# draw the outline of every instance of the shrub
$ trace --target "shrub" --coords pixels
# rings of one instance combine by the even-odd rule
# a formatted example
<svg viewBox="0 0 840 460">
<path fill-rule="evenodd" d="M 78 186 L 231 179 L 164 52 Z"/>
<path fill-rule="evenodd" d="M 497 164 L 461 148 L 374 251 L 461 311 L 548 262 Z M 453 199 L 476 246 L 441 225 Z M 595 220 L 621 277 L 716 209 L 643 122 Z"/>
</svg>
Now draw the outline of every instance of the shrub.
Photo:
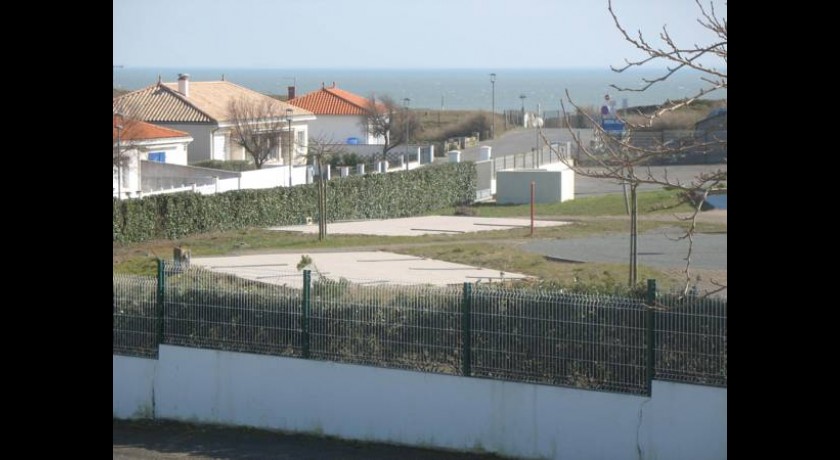
<svg viewBox="0 0 840 460">
<path fill-rule="evenodd" d="M 286 188 L 232 191 L 213 195 L 202 195 L 189 192 L 159 195 L 137 199 L 120 201 L 114 198 L 113 209 L 113 241 L 133 242 L 151 239 L 177 239 L 191 234 L 265 226 L 293 225 L 303 222 L 307 216 L 318 216 L 316 184 L 309 184 Z M 440 164 L 408 171 L 332 179 L 327 184 L 327 221 L 359 219 L 379 219 L 414 216 L 445 207 L 473 202 L 476 189 L 476 174 L 473 162 Z"/>
</svg>

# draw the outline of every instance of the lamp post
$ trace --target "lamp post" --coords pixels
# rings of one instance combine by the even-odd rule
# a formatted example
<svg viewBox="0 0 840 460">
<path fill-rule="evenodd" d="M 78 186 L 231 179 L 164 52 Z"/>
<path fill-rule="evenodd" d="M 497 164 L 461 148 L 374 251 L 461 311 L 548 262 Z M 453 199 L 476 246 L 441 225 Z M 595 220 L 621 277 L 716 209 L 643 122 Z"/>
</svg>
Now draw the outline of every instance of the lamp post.
<svg viewBox="0 0 840 460">
<path fill-rule="evenodd" d="M 490 74 L 491 90 L 492 95 L 491 104 L 491 115 L 492 119 L 491 130 L 491 139 L 495 139 L 495 84 L 496 76 L 495 72 Z"/>
<path fill-rule="evenodd" d="M 523 123 L 523 128 L 525 125 L 525 121 L 524 102 L 526 95 L 524 94 L 520 94 L 519 98 L 520 98 L 522 102 L 522 106 L 521 111 Z"/>
<path fill-rule="evenodd" d="M 408 112 L 409 108 L 410 98 L 404 98 L 403 101 L 406 114 L 405 119 L 405 128 L 406 134 L 405 143 L 407 147 L 409 143 L 409 117 Z"/>
<path fill-rule="evenodd" d="M 114 117 L 116 124 L 115 126 L 117 130 L 117 155 L 116 162 L 117 160 L 118 178 L 118 184 L 117 195 L 119 200 L 121 200 L 122 186 L 121 188 L 122 170 L 122 163 L 121 140 L 121 132 L 124 128 L 123 124 L 124 122 L 124 116 L 120 113 L 116 113 Z M 118 118 L 118 122 L 116 121 Z"/>
<path fill-rule="evenodd" d="M 292 116 L 293 110 L 290 108 L 286 108 L 286 120 L 288 123 L 289 151 L 289 161 L 288 165 L 289 173 L 289 187 L 293 186 L 292 185 L 292 146 L 293 142 L 292 137 Z"/>
<path fill-rule="evenodd" d="M 542 121 L 540 117 L 541 109 L 541 103 L 537 103 L 537 109 L 535 119 L 536 135 L 535 154 L 534 167 L 538 167 L 538 163 L 537 158 L 541 157 L 541 147 L 540 143 L 541 123 Z"/>
</svg>

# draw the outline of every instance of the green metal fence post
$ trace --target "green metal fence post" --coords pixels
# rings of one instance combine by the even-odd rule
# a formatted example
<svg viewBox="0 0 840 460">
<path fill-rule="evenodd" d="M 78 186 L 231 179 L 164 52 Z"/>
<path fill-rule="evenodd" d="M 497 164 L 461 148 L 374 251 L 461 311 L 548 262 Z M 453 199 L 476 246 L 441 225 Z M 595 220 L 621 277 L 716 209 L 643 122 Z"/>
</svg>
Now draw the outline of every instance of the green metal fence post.
<svg viewBox="0 0 840 460">
<path fill-rule="evenodd" d="M 471 284 L 465 281 L 463 285 L 462 310 L 462 375 L 467 376 L 471 376 L 471 303 L 472 299 L 471 288 Z"/>
<path fill-rule="evenodd" d="M 647 345 L 647 382 L 649 395 L 652 391 L 652 382 L 655 376 L 655 367 L 656 363 L 655 356 L 655 350 L 656 346 L 655 339 L 655 311 L 654 307 L 656 298 L 656 281 L 653 279 L 649 279 L 647 285 L 646 308 L 646 319 Z"/>
<path fill-rule="evenodd" d="M 310 355 L 310 338 L 309 323 L 311 303 L 311 270 L 304 270 L 303 275 L 303 290 L 302 313 L 301 321 L 302 337 L 302 352 L 303 358 L 308 359 Z"/>
<path fill-rule="evenodd" d="M 158 259 L 157 264 L 157 288 L 156 311 L 156 325 L 157 329 L 156 340 L 157 349 L 164 342 L 164 313 L 165 291 L 165 263 L 162 259 Z"/>
</svg>

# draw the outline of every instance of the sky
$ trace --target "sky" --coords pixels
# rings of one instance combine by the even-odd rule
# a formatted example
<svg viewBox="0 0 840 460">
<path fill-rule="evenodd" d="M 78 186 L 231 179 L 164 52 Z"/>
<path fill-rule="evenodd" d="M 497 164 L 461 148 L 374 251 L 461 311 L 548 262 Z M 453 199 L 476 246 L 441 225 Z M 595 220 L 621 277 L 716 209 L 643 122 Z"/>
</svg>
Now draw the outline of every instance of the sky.
<svg viewBox="0 0 840 460">
<path fill-rule="evenodd" d="M 113 64 L 128 67 L 291 68 L 354 68 L 365 69 L 438 68 L 607 68 L 641 56 L 622 38 L 607 10 L 607 0 L 177 0 L 113 0 Z M 613 8 L 627 31 L 640 31 L 654 41 L 665 24 L 680 44 L 708 43 L 712 36 L 696 22 L 700 11 L 693 0 L 613 0 Z M 726 17 L 726 4 L 720 0 L 713 0 L 718 17 Z"/>
</svg>

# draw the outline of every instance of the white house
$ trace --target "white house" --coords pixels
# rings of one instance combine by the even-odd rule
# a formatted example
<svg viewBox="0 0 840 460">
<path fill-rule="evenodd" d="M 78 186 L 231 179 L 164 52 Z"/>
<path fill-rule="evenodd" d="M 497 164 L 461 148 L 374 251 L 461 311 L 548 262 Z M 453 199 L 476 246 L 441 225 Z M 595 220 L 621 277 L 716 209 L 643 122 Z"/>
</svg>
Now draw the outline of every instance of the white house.
<svg viewBox="0 0 840 460">
<path fill-rule="evenodd" d="M 339 144 L 369 144 L 380 145 L 384 143 L 384 138 L 371 135 L 366 127 L 366 108 L 369 104 L 369 100 L 364 97 L 339 89 L 334 82 L 331 87 L 325 87 L 302 96 L 288 99 L 290 104 L 315 114 L 317 118 L 309 124 L 309 133 L 311 137 Z"/>
<path fill-rule="evenodd" d="M 234 101 L 244 101 L 255 105 L 266 103 L 271 105 L 272 112 L 281 115 L 271 120 L 291 120 L 290 129 L 280 134 L 280 148 L 266 164 L 284 164 L 284 159 L 288 158 L 288 146 L 293 145 L 292 164 L 305 164 L 308 139 L 308 123 L 316 119 L 313 113 L 227 81 L 191 82 L 188 74 L 180 74 L 177 83 L 158 83 L 113 99 L 114 113 L 128 113 L 137 118 L 158 125 L 186 132 L 194 139 L 190 146 L 187 160 L 188 164 L 211 160 L 246 160 L 251 159 L 243 148 L 231 140 L 231 133 L 234 125 L 229 114 L 230 103 Z"/>
<path fill-rule="evenodd" d="M 182 131 L 159 126 L 134 119 L 127 119 L 118 115 L 113 115 L 113 144 L 114 148 L 113 187 L 114 193 L 120 188 L 121 194 L 141 191 L 141 160 L 171 164 L 186 165 L 188 161 L 188 146 L 193 140 L 189 133 Z M 117 157 L 122 157 L 123 161 L 117 161 Z"/>
</svg>

